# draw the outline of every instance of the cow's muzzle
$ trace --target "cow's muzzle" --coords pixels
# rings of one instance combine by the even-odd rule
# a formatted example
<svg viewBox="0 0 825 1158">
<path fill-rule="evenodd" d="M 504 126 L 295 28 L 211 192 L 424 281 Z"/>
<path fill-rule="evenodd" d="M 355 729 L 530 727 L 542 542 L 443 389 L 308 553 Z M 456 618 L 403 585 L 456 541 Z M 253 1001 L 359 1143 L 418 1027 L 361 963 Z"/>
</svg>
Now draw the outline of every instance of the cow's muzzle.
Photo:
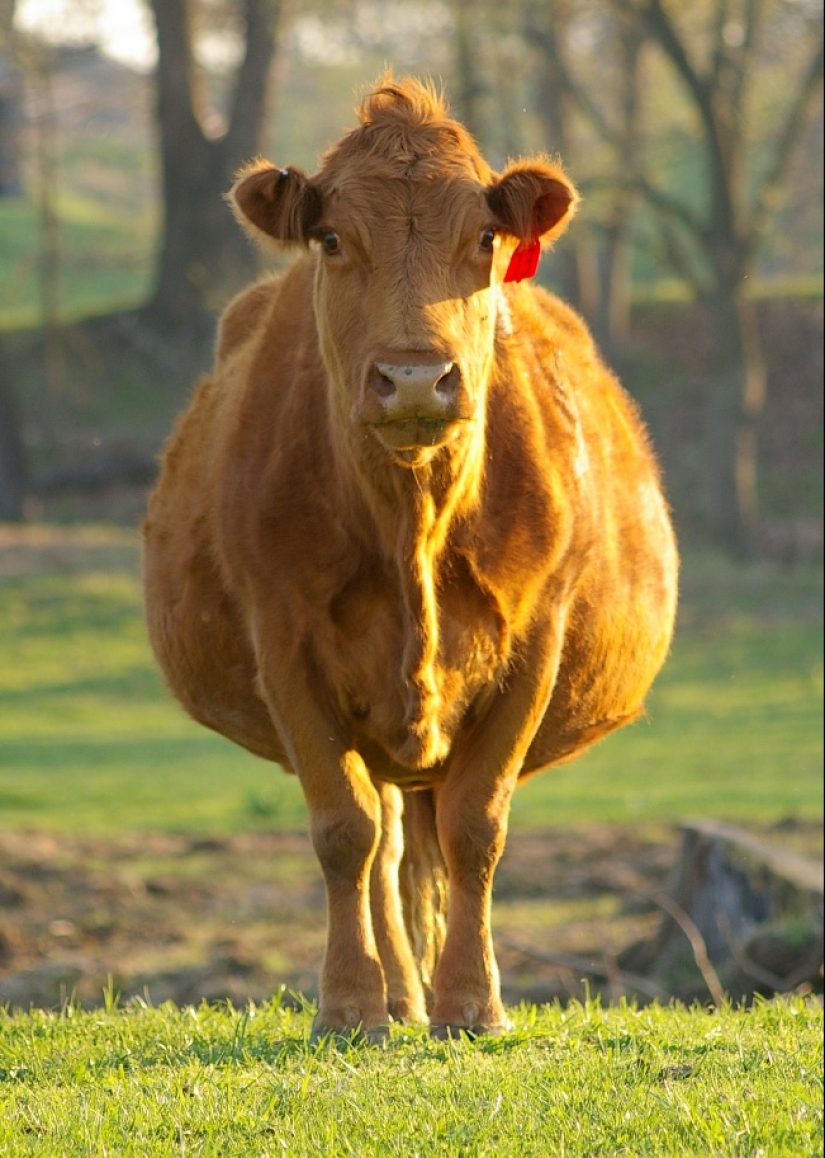
<svg viewBox="0 0 825 1158">
<path fill-rule="evenodd" d="M 451 440 L 455 433 L 457 425 L 473 417 L 473 408 L 457 364 L 446 360 L 424 360 L 418 357 L 401 357 L 376 362 L 368 373 L 363 400 L 361 420 L 375 428 L 376 434 L 393 450 L 413 449 L 419 447 L 434 447 Z"/>
</svg>

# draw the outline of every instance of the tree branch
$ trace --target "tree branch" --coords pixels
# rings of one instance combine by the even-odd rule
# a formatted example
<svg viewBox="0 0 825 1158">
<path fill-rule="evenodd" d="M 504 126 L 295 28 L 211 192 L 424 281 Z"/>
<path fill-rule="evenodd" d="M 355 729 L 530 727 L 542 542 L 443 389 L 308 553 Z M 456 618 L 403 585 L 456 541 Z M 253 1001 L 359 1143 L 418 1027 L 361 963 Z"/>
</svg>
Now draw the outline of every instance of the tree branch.
<svg viewBox="0 0 825 1158">
<path fill-rule="evenodd" d="M 719 91 L 712 88 L 712 74 L 703 77 L 688 56 L 687 48 L 661 0 L 612 0 L 626 10 L 635 11 L 647 24 L 651 33 L 682 79 L 693 99 L 704 128 L 710 168 L 711 204 L 708 231 L 722 237 L 736 237 L 740 233 L 738 189 L 742 146 L 741 137 L 733 131 L 730 100 L 719 101 Z"/>
<path fill-rule="evenodd" d="M 709 84 L 692 62 L 675 26 L 660 0 L 612 0 L 618 7 L 641 18 L 647 25 L 652 35 L 670 58 L 691 94 L 702 117 L 709 129 L 715 125 Z"/>
<path fill-rule="evenodd" d="M 665 221 L 660 221 L 660 229 L 669 264 L 674 267 L 682 278 L 691 288 L 695 296 L 701 300 L 708 296 L 708 286 L 707 281 L 698 270 L 688 251 L 680 240 L 671 225 Z"/>
<path fill-rule="evenodd" d="M 622 189 L 628 192 L 638 193 L 663 216 L 676 221 L 692 234 L 695 240 L 702 245 L 706 234 L 705 224 L 686 205 L 650 183 L 645 177 L 640 174 L 635 176 L 625 177 L 597 177 L 583 183 L 583 188 L 596 190 L 600 188 Z"/>
<path fill-rule="evenodd" d="M 525 37 L 540 47 L 555 73 L 560 87 L 566 91 L 576 106 L 591 123 L 602 140 L 618 149 L 621 144 L 620 136 L 608 122 L 602 111 L 591 98 L 588 89 L 578 84 L 564 61 L 553 22 L 546 29 L 536 19 L 532 9 L 528 9 L 524 29 Z"/>
<path fill-rule="evenodd" d="M 516 951 L 532 959 L 573 972 L 617 982 L 625 993 L 635 990 L 661 1002 L 666 1000 L 669 995 L 665 989 L 654 980 L 621 969 L 605 959 L 601 962 L 577 955 L 539 949 L 509 937 L 501 937 L 497 939 L 502 946 Z"/>
<path fill-rule="evenodd" d="M 193 132 L 202 133 L 199 120 L 200 98 L 192 49 L 190 0 L 151 0 L 157 36 L 159 58 L 157 72 L 158 115 L 160 124 L 169 131 L 170 141 L 163 140 L 164 152 L 168 149 L 171 157 L 179 155 L 180 142 L 190 140 Z"/>
<path fill-rule="evenodd" d="M 677 924 L 689 942 L 697 966 L 717 1008 L 721 1009 L 724 1005 L 725 994 L 717 973 L 710 960 L 704 938 L 693 920 L 677 902 L 663 892 L 650 892 L 650 896 Z"/>
<path fill-rule="evenodd" d="M 710 89 L 714 89 L 719 85 L 722 74 L 728 60 L 725 48 L 725 41 L 724 32 L 728 22 L 729 13 L 728 0 L 717 0 L 717 10 L 714 30 L 712 60 L 709 79 Z"/>
<path fill-rule="evenodd" d="M 234 170 L 260 150 L 261 127 L 266 115 L 267 95 L 273 70 L 279 31 L 286 0 L 244 0 L 245 28 L 245 53 L 236 77 L 228 128 L 223 144 L 227 169 Z M 259 109 L 262 114 L 257 118 L 249 115 L 251 109 Z"/>
<path fill-rule="evenodd" d="M 760 187 L 752 210 L 748 233 L 753 245 L 757 244 L 763 233 L 767 216 L 777 201 L 789 159 L 804 126 L 809 103 L 813 98 L 823 77 L 823 66 L 825 59 L 825 42 L 821 34 L 819 41 L 796 97 L 788 111 L 785 122 L 776 139 L 774 155 L 766 176 Z"/>
<path fill-rule="evenodd" d="M 741 112 L 744 102 L 745 85 L 751 76 L 751 61 L 758 43 L 764 5 L 764 0 L 747 0 L 745 15 L 744 41 L 741 47 L 739 64 L 734 91 L 731 99 L 735 108 Z"/>
</svg>

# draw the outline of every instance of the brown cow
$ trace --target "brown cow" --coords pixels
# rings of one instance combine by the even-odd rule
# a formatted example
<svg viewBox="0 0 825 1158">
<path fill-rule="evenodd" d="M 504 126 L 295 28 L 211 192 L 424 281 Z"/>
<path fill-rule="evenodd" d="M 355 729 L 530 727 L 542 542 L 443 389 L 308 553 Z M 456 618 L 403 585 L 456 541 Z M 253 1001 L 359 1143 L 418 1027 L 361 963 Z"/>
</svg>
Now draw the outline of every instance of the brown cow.
<svg viewBox="0 0 825 1158">
<path fill-rule="evenodd" d="M 676 603 L 677 555 L 657 470 L 637 410 L 599 359 L 582 321 L 556 298 L 519 281 L 534 270 L 540 246 L 563 232 L 578 197 L 561 168 L 544 158 L 517 162 L 496 175 L 429 86 L 384 77 L 360 108 L 360 124 L 327 153 L 316 176 L 257 162 L 242 172 L 231 196 L 240 223 L 256 238 L 305 249 L 282 277 L 262 280 L 235 298 L 221 319 L 214 375 L 203 382 L 170 441 L 145 525 L 146 612 L 153 646 L 174 694 L 197 720 L 299 776 L 328 897 L 328 932 L 316 1029 L 380 1034 L 391 1019 L 427 1020 L 435 1033 L 498 1031 L 505 1023 L 490 927 L 492 878 L 504 845 L 510 800 L 519 778 L 574 756 L 636 715 L 669 647 Z M 445 868 L 448 905 L 443 945 L 438 943 L 439 875 Z"/>
</svg>

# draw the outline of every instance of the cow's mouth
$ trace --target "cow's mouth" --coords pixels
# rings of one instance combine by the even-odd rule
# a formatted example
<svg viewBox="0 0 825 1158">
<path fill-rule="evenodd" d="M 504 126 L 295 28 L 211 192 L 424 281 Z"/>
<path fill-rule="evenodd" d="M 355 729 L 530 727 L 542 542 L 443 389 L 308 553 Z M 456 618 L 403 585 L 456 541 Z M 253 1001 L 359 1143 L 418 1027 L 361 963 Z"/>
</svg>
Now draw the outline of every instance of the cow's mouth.
<svg viewBox="0 0 825 1158">
<path fill-rule="evenodd" d="M 466 421 L 443 417 L 413 417 L 406 419 L 374 423 L 371 428 L 379 439 L 393 454 L 401 457 L 403 461 L 409 461 L 409 456 L 415 457 L 421 452 L 436 450 L 452 441 Z"/>
</svg>

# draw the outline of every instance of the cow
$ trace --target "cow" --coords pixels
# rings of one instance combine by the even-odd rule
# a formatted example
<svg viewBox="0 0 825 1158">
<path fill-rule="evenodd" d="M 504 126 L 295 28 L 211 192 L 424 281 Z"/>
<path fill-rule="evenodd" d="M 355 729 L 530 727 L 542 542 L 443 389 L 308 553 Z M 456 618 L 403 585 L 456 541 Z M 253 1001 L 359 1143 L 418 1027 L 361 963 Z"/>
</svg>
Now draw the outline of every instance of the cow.
<svg viewBox="0 0 825 1158">
<path fill-rule="evenodd" d="M 427 1024 L 435 1037 L 500 1032 L 507 1026 L 491 932 L 491 897 L 514 789 L 527 776 L 573 757 L 643 712 L 644 698 L 670 647 L 677 599 L 677 550 L 659 471 L 637 408 L 603 363 L 582 320 L 557 298 L 529 283 L 542 250 L 564 231 L 579 199 L 561 165 L 547 156 L 516 160 L 494 173 L 432 82 L 380 77 L 359 107 L 357 125 L 325 154 L 315 175 L 256 159 L 241 171 L 228 198 L 242 228 L 263 245 L 300 250 L 283 274 L 264 277 L 232 299 L 219 322 L 214 365 L 169 439 L 143 527 L 145 610 L 151 644 L 173 694 L 197 721 L 298 777 L 305 798 L 311 839 L 325 882 L 328 928 L 314 1032 L 381 1038 L 393 1021 Z"/>
</svg>

